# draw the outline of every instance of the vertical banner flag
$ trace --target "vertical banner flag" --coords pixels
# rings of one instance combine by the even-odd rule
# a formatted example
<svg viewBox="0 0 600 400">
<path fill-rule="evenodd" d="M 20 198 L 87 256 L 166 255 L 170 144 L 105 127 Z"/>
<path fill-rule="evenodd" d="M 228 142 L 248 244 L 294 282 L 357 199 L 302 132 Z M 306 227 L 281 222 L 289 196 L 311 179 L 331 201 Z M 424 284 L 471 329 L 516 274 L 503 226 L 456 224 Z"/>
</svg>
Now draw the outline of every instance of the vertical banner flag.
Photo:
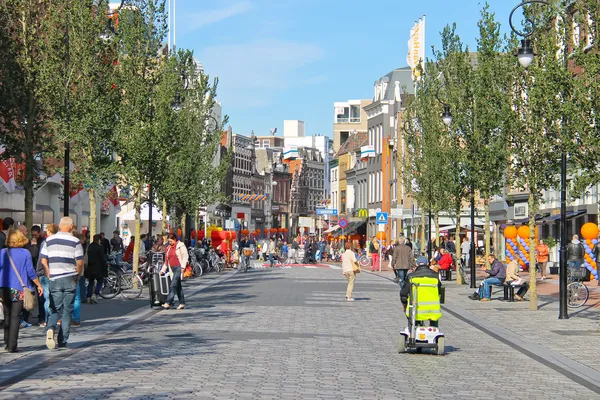
<svg viewBox="0 0 600 400">
<path fill-rule="evenodd" d="M 14 159 L 10 158 L 12 159 L 0 160 L 0 182 L 5 188 L 8 193 L 10 193 L 14 191 L 16 187 L 15 174 L 15 164 Z M 0 146 L 0 155 L 4 153 L 5 149 L 3 146 Z"/>
<path fill-rule="evenodd" d="M 408 43 L 408 49 L 407 62 L 412 71 L 413 81 L 418 81 L 420 78 L 420 73 L 417 68 L 425 59 L 425 16 L 424 16 L 418 20 L 410 31 L 410 35 Z"/>
</svg>

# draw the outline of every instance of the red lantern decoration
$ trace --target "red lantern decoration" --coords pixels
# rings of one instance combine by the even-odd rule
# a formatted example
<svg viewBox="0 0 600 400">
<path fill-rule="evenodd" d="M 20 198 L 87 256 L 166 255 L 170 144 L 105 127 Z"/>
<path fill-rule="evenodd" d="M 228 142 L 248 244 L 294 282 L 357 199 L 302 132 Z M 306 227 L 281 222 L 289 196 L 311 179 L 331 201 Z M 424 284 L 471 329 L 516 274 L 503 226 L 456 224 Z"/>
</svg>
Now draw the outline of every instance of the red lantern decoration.
<svg viewBox="0 0 600 400">
<path fill-rule="evenodd" d="M 281 228 L 277 228 L 277 232 L 280 233 L 284 232 L 283 231 L 283 229 Z"/>
<path fill-rule="evenodd" d="M 249 230 L 248 229 L 244 229 L 240 232 L 244 235 L 248 235 L 249 234 Z"/>
<path fill-rule="evenodd" d="M 264 234 L 268 234 L 269 233 L 269 229 L 265 228 L 264 230 Z"/>
<path fill-rule="evenodd" d="M 277 229 L 275 228 L 271 228 L 270 231 L 272 233 L 276 233 L 277 231 Z"/>
<path fill-rule="evenodd" d="M 283 228 L 283 232 L 286 233 L 288 232 L 288 228 Z"/>
</svg>

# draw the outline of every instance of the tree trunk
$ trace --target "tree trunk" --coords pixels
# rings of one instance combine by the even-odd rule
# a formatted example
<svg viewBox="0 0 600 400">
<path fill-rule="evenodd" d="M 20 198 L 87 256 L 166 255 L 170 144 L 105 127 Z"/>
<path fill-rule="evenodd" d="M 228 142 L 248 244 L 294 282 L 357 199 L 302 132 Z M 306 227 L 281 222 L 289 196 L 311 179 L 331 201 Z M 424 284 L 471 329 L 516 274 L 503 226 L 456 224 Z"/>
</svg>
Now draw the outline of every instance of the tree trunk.
<svg viewBox="0 0 600 400">
<path fill-rule="evenodd" d="M 534 197 L 531 193 L 529 196 L 529 226 L 530 230 L 529 245 L 529 282 L 530 310 L 534 311 L 538 311 L 537 290 L 535 268 L 536 259 L 535 258 L 535 218 L 536 210 Z"/>
<path fill-rule="evenodd" d="M 90 216 L 90 227 L 89 225 L 90 238 L 93 240 L 94 235 L 96 235 L 98 231 L 97 222 L 97 206 L 96 193 L 95 189 L 91 188 L 88 193 L 89 194 Z"/>
<path fill-rule="evenodd" d="M 455 209 L 456 214 L 456 218 L 455 241 L 455 248 L 456 246 L 455 255 L 455 259 L 457 260 L 456 279 L 457 284 L 462 285 L 463 283 L 463 277 L 462 275 L 465 270 L 461 270 L 458 266 L 460 258 L 461 260 L 460 234 L 460 230 L 461 208 L 461 203 L 458 201 L 456 211 Z"/>
<path fill-rule="evenodd" d="M 33 224 L 33 198 L 34 194 L 33 189 L 33 183 L 36 176 L 35 145 L 35 127 L 37 116 L 36 107 L 37 109 L 37 103 L 34 96 L 30 95 L 28 106 L 28 117 L 25 129 L 24 136 L 25 136 L 23 153 L 25 160 L 25 174 L 23 183 L 25 195 L 24 203 L 25 225 L 30 232 Z"/>
<path fill-rule="evenodd" d="M 440 238 L 439 235 L 439 214 L 437 211 L 435 214 L 435 223 L 436 247 L 439 247 Z M 433 248 L 432 251 L 433 253 Z"/>
<path fill-rule="evenodd" d="M 165 236 L 167 233 L 167 206 L 166 199 L 163 198 L 162 205 L 162 236 Z"/>
<path fill-rule="evenodd" d="M 486 256 L 485 255 L 486 268 L 490 269 L 490 267 L 487 255 L 491 254 L 490 253 L 490 242 L 491 236 L 489 228 L 490 222 L 489 206 L 490 202 L 489 198 L 484 199 L 485 220 L 484 233 L 485 242 L 485 246 Z M 503 259 L 496 253 L 496 257 L 500 260 Z M 496 247 L 497 249 L 497 244 Z"/>
<path fill-rule="evenodd" d="M 185 212 L 182 214 L 181 221 L 181 225 L 182 235 L 181 240 L 185 243 L 187 236 L 187 227 L 186 225 L 187 215 Z"/>
<path fill-rule="evenodd" d="M 133 270 L 134 274 L 138 274 L 140 244 L 141 240 L 141 222 L 140 215 L 141 211 L 142 193 L 142 189 L 141 185 L 136 188 L 137 191 L 134 203 L 135 211 L 135 225 L 136 239 L 134 243 L 133 256 L 132 254 L 133 266 Z"/>
<path fill-rule="evenodd" d="M 425 239 L 426 235 L 425 230 L 425 209 L 422 208 L 421 213 L 421 239 L 420 254 L 422 255 L 427 251 L 427 247 L 428 243 Z"/>
</svg>

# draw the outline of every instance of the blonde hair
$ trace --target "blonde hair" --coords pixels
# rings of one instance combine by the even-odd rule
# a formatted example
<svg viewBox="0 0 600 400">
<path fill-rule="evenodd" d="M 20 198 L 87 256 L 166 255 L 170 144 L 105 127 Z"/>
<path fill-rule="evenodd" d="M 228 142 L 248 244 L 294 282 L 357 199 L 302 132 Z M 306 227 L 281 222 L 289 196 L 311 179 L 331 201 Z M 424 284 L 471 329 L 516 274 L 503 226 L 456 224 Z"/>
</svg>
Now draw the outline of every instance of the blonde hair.
<svg viewBox="0 0 600 400">
<path fill-rule="evenodd" d="M 7 247 L 12 248 L 21 248 L 25 246 L 29 241 L 25 235 L 19 230 L 14 229 L 9 232 L 7 239 Z"/>
<path fill-rule="evenodd" d="M 49 234 L 56 234 L 58 231 L 58 227 L 56 224 L 52 223 L 52 224 L 47 225 L 46 230 Z"/>
</svg>

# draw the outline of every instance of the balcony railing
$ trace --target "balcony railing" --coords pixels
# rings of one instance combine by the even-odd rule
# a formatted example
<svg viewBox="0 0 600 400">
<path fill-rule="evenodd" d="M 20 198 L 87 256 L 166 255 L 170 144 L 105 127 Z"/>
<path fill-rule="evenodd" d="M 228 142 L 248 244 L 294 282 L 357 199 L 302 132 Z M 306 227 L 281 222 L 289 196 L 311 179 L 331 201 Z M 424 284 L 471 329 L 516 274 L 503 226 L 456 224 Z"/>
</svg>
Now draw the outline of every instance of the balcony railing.
<svg viewBox="0 0 600 400">
<path fill-rule="evenodd" d="M 359 117 L 349 117 L 351 118 L 345 117 L 337 117 L 336 119 L 336 123 L 359 123 L 361 122 L 361 118 Z"/>
</svg>

